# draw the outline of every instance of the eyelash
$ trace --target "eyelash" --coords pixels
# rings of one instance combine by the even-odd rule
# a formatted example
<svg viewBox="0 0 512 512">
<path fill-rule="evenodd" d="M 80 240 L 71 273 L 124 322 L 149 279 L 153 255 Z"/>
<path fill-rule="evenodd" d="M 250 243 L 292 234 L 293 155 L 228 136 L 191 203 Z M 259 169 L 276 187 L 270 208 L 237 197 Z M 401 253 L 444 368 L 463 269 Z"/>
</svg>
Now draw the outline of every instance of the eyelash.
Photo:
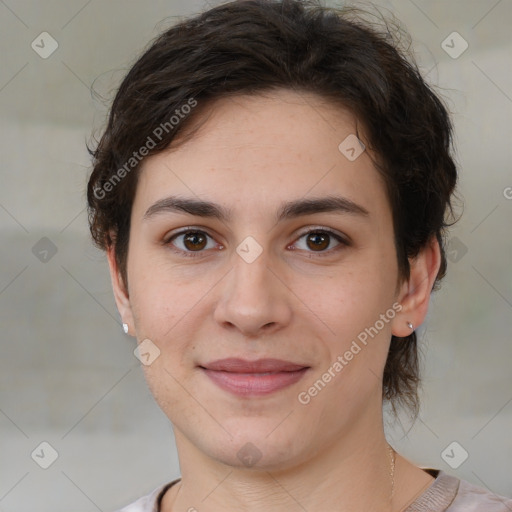
<svg viewBox="0 0 512 512">
<path fill-rule="evenodd" d="M 349 246 L 350 242 L 339 234 L 327 228 L 319 228 L 310 229 L 300 234 L 296 240 L 297 241 L 306 236 L 312 233 L 319 234 L 324 234 L 334 238 L 339 244 L 339 245 L 333 248 L 322 251 L 306 251 L 316 255 L 314 257 L 323 257 L 332 255 L 332 253 Z M 170 247 L 172 251 L 186 257 L 199 257 L 206 250 L 194 251 L 185 251 L 181 249 L 175 248 L 171 242 L 177 238 L 177 237 L 191 233 L 197 233 L 202 234 L 210 238 L 213 238 L 208 233 L 203 230 L 192 228 L 187 228 L 177 233 L 175 233 L 165 239 L 163 244 Z"/>
</svg>

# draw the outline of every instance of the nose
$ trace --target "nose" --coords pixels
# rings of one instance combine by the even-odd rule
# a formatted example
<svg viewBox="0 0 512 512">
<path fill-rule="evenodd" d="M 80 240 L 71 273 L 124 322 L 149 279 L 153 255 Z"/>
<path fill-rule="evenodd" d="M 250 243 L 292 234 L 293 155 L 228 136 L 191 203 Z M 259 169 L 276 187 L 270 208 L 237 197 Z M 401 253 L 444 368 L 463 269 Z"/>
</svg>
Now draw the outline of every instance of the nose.
<svg viewBox="0 0 512 512">
<path fill-rule="evenodd" d="M 291 293 L 279 271 L 270 267 L 265 249 L 255 261 L 247 262 L 237 254 L 233 255 L 234 267 L 221 282 L 222 286 L 219 291 L 220 298 L 215 308 L 214 319 L 225 328 L 238 331 L 247 337 L 256 337 L 273 333 L 283 328 L 290 323 L 292 317 L 291 298 Z"/>
</svg>

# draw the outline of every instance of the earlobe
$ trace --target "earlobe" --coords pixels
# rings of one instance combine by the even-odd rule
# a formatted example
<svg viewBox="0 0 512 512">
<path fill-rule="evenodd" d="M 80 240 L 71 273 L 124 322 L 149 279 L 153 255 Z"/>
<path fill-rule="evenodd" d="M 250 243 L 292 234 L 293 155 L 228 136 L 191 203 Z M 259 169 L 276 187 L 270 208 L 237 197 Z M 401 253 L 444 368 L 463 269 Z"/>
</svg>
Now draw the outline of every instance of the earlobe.
<svg viewBox="0 0 512 512">
<path fill-rule="evenodd" d="M 111 245 L 107 250 L 107 256 L 109 267 L 113 291 L 116 304 L 123 323 L 123 329 L 126 334 L 134 331 L 134 325 L 130 301 L 128 291 L 120 272 L 117 263 L 115 256 L 115 246 Z"/>
<path fill-rule="evenodd" d="M 404 337 L 410 335 L 415 328 L 422 324 L 427 314 L 431 292 L 441 264 L 441 256 L 439 244 L 437 239 L 434 235 L 430 241 L 419 253 L 415 258 L 409 260 L 410 268 L 410 275 L 408 280 L 404 281 L 400 289 L 398 300 L 402 307 L 399 314 L 393 319 L 392 330 L 393 335 L 399 337 Z"/>
</svg>

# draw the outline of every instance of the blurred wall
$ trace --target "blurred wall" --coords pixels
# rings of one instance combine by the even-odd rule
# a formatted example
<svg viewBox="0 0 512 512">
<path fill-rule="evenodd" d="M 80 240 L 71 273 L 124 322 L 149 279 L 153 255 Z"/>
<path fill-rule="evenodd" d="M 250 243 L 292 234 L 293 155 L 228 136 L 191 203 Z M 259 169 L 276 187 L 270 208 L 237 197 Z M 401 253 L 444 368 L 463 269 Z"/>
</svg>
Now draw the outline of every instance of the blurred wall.
<svg viewBox="0 0 512 512">
<path fill-rule="evenodd" d="M 135 341 L 123 335 L 112 295 L 105 258 L 89 241 L 84 192 L 90 163 L 85 144 L 104 124 L 107 103 L 91 95 L 91 84 L 107 101 L 124 73 L 147 43 L 175 19 L 203 9 L 208 4 L 198 1 L 58 0 L 0 0 L 1 65 L 0 70 L 0 233 L 1 237 L 0 288 L 1 355 L 0 360 L 0 511 L 111 511 L 179 475 L 171 426 L 150 395 L 133 352 Z M 512 5 L 509 1 L 442 0 L 399 0 L 376 2 L 396 14 L 413 36 L 415 53 L 424 72 L 440 89 L 454 114 L 464 210 L 462 220 L 450 231 L 449 272 L 440 291 L 433 296 L 427 324 L 420 328 L 424 358 L 423 409 L 416 423 L 389 420 L 388 435 L 397 449 L 420 465 L 438 468 L 504 495 L 512 496 L 512 377 L 511 373 L 512 253 L 512 186 L 510 128 L 512 109 L 511 42 Z M 40 468 L 57 457 L 49 468 Z"/>
</svg>

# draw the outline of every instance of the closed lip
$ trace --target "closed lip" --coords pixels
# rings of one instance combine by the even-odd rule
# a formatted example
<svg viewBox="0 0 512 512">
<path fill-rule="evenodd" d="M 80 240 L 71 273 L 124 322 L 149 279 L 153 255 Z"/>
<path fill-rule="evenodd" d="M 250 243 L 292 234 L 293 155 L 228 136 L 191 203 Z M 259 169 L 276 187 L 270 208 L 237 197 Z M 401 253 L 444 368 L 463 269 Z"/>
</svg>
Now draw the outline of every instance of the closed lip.
<svg viewBox="0 0 512 512">
<path fill-rule="evenodd" d="M 252 361 L 239 358 L 224 358 L 207 363 L 199 366 L 202 368 L 213 371 L 223 371 L 233 373 L 266 373 L 291 372 L 300 370 L 308 367 L 308 366 L 274 358 L 264 358 Z"/>
</svg>

